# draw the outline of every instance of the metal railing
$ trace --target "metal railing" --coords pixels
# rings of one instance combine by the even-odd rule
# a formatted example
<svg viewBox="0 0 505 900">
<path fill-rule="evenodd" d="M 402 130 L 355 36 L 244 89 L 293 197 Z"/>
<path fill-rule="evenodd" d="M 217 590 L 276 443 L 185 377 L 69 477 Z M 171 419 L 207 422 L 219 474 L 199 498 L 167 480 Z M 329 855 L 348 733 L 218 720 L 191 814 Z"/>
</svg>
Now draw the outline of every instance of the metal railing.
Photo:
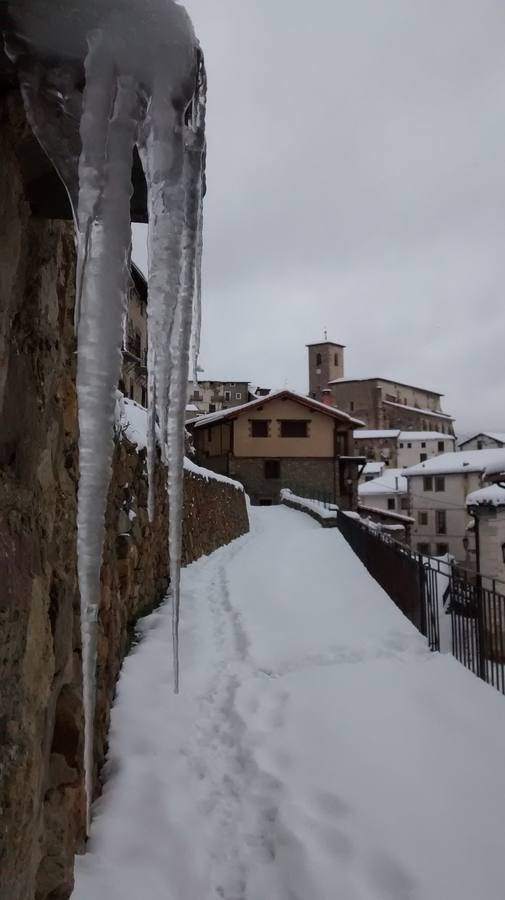
<svg viewBox="0 0 505 900">
<path fill-rule="evenodd" d="M 339 510 L 337 514 L 337 526 L 343 536 L 370 573 L 402 611 L 426 638 L 431 649 L 452 653 L 461 663 L 486 682 L 505 693 L 505 583 L 459 568 L 448 560 L 424 556 L 401 544 L 389 535 L 377 530 L 372 530 L 363 523 Z"/>
</svg>

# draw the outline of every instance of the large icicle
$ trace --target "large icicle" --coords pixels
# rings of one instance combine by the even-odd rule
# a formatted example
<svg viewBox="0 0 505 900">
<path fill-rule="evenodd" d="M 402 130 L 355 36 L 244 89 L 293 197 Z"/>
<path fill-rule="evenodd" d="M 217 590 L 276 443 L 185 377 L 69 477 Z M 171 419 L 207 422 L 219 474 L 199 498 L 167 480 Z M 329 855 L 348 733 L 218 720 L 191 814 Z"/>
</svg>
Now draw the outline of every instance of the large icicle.
<svg viewBox="0 0 505 900">
<path fill-rule="evenodd" d="M 116 76 L 113 83 L 100 35 L 94 35 L 90 43 L 81 124 L 82 153 L 79 168 L 79 222 L 78 267 L 81 273 L 81 290 L 78 335 L 79 350 L 77 376 L 77 388 L 79 404 L 79 445 L 80 473 L 78 507 L 78 567 L 81 601 L 83 685 L 85 728 L 85 765 L 88 812 L 93 792 L 93 743 L 96 684 L 97 623 L 100 595 L 100 574 L 105 510 L 110 479 L 113 447 L 112 432 L 114 420 L 115 390 L 120 374 L 124 308 L 129 276 L 128 265 L 131 237 L 130 210 L 132 153 L 137 131 L 138 97 L 134 81 L 128 76 Z M 104 303 L 109 311 L 104 316 Z"/>
<path fill-rule="evenodd" d="M 170 353 L 172 364 L 168 428 L 168 492 L 170 513 L 169 523 L 170 593 L 172 605 L 172 624 L 174 667 L 174 688 L 177 693 L 179 689 L 179 650 L 178 643 L 180 592 L 180 574 L 182 550 L 184 427 L 189 369 L 192 318 L 198 265 L 199 222 L 201 217 L 201 202 L 203 193 L 204 125 L 205 85 L 202 71 L 191 124 L 185 128 L 185 145 L 183 177 L 185 208 L 183 246 L 182 253 L 182 283 L 177 305 L 175 324 L 171 338 Z"/>
<path fill-rule="evenodd" d="M 203 63 L 188 15 L 175 0 L 90 0 L 78 5 L 72 0 L 10 0 L 7 13 L 6 48 L 17 66 L 28 118 L 36 135 L 65 184 L 72 204 L 78 253 L 76 315 L 78 338 L 78 394 L 80 441 L 80 476 L 78 506 L 78 563 L 81 605 L 85 734 L 85 776 L 88 811 L 92 797 L 97 625 L 105 511 L 111 468 L 115 391 L 120 372 L 131 234 L 130 221 L 131 170 L 133 146 L 137 141 L 149 186 L 148 381 L 150 409 L 148 470 L 150 479 L 149 515 L 153 517 L 153 480 L 157 426 L 164 457 L 166 444 L 173 469 L 169 472 L 170 516 L 169 545 L 174 614 L 175 682 L 178 689 L 177 628 L 181 547 L 182 462 L 192 309 L 199 306 L 199 272 L 204 108 Z M 194 93 L 198 74 L 198 103 L 193 102 L 191 123 L 186 124 L 186 111 Z"/>
</svg>

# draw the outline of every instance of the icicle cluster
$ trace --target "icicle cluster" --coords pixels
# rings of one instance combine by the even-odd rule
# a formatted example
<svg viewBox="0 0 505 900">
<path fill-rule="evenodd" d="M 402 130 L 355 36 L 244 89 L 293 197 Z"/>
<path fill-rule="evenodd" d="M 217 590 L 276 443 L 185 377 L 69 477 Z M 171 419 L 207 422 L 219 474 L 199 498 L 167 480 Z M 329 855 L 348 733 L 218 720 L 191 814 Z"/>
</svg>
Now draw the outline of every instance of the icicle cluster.
<svg viewBox="0 0 505 900">
<path fill-rule="evenodd" d="M 78 10 L 72 0 L 16 0 L 9 9 L 12 25 L 6 37 L 6 50 L 16 63 L 28 117 L 35 134 L 66 185 L 73 209 L 77 243 L 76 324 L 78 339 L 78 390 L 80 470 L 78 505 L 78 569 L 81 599 L 83 690 L 85 725 L 85 774 L 88 814 L 93 791 L 93 727 L 95 711 L 97 634 L 105 510 L 111 472 L 115 394 L 120 371 L 131 245 L 130 201 L 133 147 L 138 147 L 148 185 L 148 363 L 149 431 L 148 437 L 149 515 L 153 519 L 153 482 L 157 431 L 160 439 L 162 457 L 168 466 L 170 587 L 173 618 L 174 686 L 179 689 L 178 633 L 182 528 L 184 420 L 190 359 L 196 372 L 200 329 L 200 270 L 202 250 L 202 202 L 204 190 L 206 81 L 203 59 L 187 13 L 172 0 L 90 0 Z"/>
</svg>

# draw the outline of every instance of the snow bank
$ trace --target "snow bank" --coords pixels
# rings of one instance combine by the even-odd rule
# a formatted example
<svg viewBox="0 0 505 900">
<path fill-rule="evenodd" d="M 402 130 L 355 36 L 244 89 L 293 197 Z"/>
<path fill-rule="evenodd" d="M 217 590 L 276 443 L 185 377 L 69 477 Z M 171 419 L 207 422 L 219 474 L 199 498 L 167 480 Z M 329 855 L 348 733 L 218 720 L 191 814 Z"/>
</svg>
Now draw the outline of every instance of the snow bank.
<svg viewBox="0 0 505 900">
<path fill-rule="evenodd" d="M 87 855 L 77 859 L 74 900 L 208 900 L 215 898 L 263 900 L 500 900 L 503 896 L 503 798 L 505 794 L 505 698 L 470 673 L 449 655 L 428 652 L 425 640 L 382 591 L 337 531 L 321 529 L 312 519 L 280 506 L 251 509 L 251 533 L 184 570 L 182 577 L 181 649 L 184 668 L 184 704 L 172 695 L 166 668 L 166 644 L 172 630 L 166 605 L 143 622 L 141 642 L 124 664 L 112 717 L 107 781 L 96 809 Z"/>
<path fill-rule="evenodd" d="M 148 410 L 129 398 L 125 397 L 118 390 L 116 406 L 116 425 L 120 428 L 126 439 L 136 446 L 138 450 L 146 449 L 147 444 Z M 228 484 L 243 492 L 243 485 L 227 476 L 212 471 L 198 465 L 185 456 L 184 461 L 184 470 L 207 480 L 214 480 Z M 156 434 L 159 440 L 159 428 Z"/>
</svg>

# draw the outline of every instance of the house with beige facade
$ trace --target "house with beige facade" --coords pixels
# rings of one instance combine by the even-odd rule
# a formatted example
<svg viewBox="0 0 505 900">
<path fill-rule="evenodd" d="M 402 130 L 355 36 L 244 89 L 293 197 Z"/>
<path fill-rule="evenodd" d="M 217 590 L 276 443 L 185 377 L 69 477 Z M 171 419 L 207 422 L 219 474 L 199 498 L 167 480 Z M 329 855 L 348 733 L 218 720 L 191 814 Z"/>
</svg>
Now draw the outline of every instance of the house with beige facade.
<svg viewBox="0 0 505 900">
<path fill-rule="evenodd" d="M 281 488 L 287 488 L 306 497 L 328 497 L 344 508 L 356 509 L 359 468 L 366 462 L 353 454 L 353 430 L 361 424 L 358 420 L 339 410 L 288 390 L 281 390 L 238 407 L 219 411 L 188 421 L 187 426 L 192 433 L 198 463 L 217 472 L 229 475 L 242 482 L 253 503 L 266 505 L 279 502 Z"/>
<path fill-rule="evenodd" d="M 442 410 L 441 403 L 442 393 L 382 377 L 350 378 L 345 376 L 344 346 L 326 340 L 321 343 L 308 344 L 309 393 L 312 398 L 322 400 L 323 391 L 330 390 L 336 407 L 364 421 L 368 429 L 379 430 L 430 431 L 450 435 L 454 433 L 453 418 Z"/>
<path fill-rule="evenodd" d="M 458 563 L 476 569 L 476 552 L 475 539 L 467 509 L 467 496 L 482 487 L 482 480 L 486 475 L 487 469 L 496 459 L 498 453 L 503 460 L 503 452 L 489 449 L 446 453 L 401 471 L 408 482 L 410 513 L 415 520 L 413 535 L 414 548 L 426 555 L 440 556 L 450 553 Z"/>
</svg>

